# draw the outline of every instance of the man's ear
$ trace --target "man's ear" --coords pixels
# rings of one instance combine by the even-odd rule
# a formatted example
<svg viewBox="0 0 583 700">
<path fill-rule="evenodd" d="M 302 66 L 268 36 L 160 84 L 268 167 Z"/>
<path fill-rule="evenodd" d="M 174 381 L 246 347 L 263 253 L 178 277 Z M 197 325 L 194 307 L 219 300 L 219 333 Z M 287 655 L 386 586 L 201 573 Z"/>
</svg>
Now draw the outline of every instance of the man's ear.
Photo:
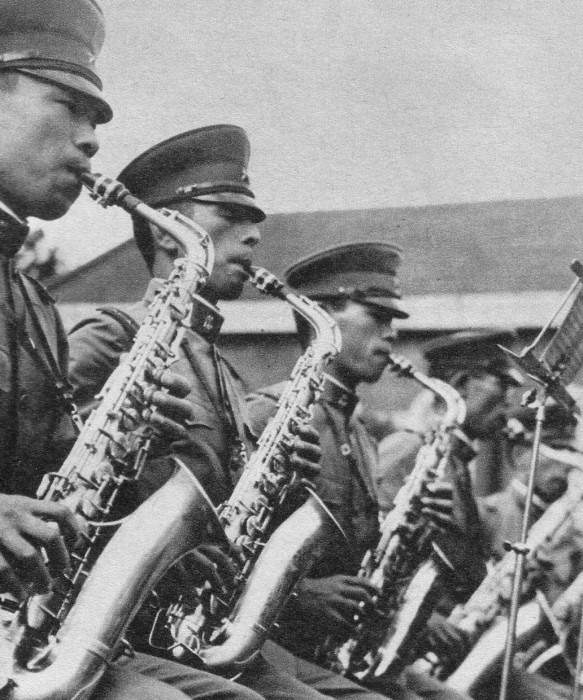
<svg viewBox="0 0 583 700">
<path fill-rule="evenodd" d="M 176 240 L 167 233 L 154 225 L 150 224 L 150 231 L 156 248 L 162 250 L 170 257 L 174 260 L 180 253 L 180 247 Z"/>
</svg>

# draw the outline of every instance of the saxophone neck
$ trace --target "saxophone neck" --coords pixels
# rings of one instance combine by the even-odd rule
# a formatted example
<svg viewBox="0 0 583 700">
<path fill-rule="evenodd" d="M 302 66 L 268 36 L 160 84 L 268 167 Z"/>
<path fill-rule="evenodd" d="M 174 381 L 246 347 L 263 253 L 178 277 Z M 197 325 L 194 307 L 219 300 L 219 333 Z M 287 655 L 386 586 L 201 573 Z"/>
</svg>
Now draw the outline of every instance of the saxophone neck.
<svg viewBox="0 0 583 700">
<path fill-rule="evenodd" d="M 205 230 L 193 220 L 174 210 L 162 209 L 158 210 L 149 206 L 129 192 L 122 183 L 97 173 L 85 173 L 82 177 L 83 185 L 90 191 L 90 196 L 105 208 L 114 205 L 121 207 L 135 217 L 144 219 L 162 230 L 173 238 L 183 251 L 185 257 L 175 260 L 175 272 L 179 271 L 186 288 L 190 280 L 197 288 L 205 283 L 212 272 L 214 261 L 214 249 L 211 238 Z"/>
<path fill-rule="evenodd" d="M 440 430 L 446 430 L 458 427 L 463 424 L 466 416 L 466 406 L 464 400 L 457 390 L 447 383 L 435 377 L 429 377 L 416 368 L 409 362 L 403 358 L 390 355 L 389 369 L 400 377 L 408 377 L 418 382 L 419 384 L 428 389 L 445 403 L 446 409 L 445 413 L 440 422 Z"/>
<path fill-rule="evenodd" d="M 264 268 L 258 267 L 251 267 L 250 281 L 260 293 L 275 297 L 285 301 L 301 316 L 309 323 L 314 332 L 314 338 L 309 347 L 314 359 L 319 361 L 323 364 L 327 364 L 341 351 L 341 334 L 335 321 L 319 304 L 304 296 L 294 293 L 278 278 Z"/>
<path fill-rule="evenodd" d="M 163 218 L 164 227 L 156 224 L 172 237 L 182 250 L 183 255 L 174 261 L 174 269 L 179 272 L 182 279 L 182 284 L 187 288 L 196 285 L 196 290 L 206 282 L 212 273 L 214 262 L 214 246 L 208 233 L 193 220 L 174 210 L 162 209 L 155 213 L 159 213 Z"/>
</svg>

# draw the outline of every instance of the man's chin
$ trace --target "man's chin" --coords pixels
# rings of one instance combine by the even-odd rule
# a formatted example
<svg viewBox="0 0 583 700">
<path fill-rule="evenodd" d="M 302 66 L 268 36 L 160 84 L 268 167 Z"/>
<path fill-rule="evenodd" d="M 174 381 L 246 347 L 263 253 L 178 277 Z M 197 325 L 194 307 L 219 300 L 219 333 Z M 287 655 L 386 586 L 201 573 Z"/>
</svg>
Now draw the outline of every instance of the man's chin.
<svg viewBox="0 0 583 700">
<path fill-rule="evenodd" d="M 33 209 L 28 215 L 46 221 L 51 221 L 60 218 L 66 214 L 76 200 L 78 195 L 74 197 L 56 197 L 52 200 L 43 202 L 41 205 Z"/>
<path fill-rule="evenodd" d="M 225 301 L 233 301 L 239 299 L 243 291 L 244 286 L 244 282 L 231 284 L 227 286 L 220 290 L 219 298 Z"/>
</svg>

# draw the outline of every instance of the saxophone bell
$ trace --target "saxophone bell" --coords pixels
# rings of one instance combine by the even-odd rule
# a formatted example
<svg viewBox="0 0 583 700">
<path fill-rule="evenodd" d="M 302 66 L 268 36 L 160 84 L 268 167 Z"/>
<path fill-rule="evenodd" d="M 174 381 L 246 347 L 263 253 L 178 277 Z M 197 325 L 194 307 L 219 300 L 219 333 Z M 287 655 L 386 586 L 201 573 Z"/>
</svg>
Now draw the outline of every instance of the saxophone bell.
<svg viewBox="0 0 583 700">
<path fill-rule="evenodd" d="M 37 493 L 38 499 L 65 504 L 81 522 L 82 542 L 72 551 L 73 570 L 56 576 L 49 594 L 30 594 L 3 627 L 0 643 L 0 676 L 7 680 L 0 696 L 9 700 L 56 700 L 88 698 L 105 669 L 118 652 L 122 636 L 148 591 L 169 567 L 211 533 L 216 537 L 223 534 L 212 505 L 198 484 L 186 483 L 185 468 L 180 468 L 161 489 L 124 520 L 113 536 L 109 537 L 120 522 L 111 519 L 125 484 L 136 480 L 152 440 L 152 431 L 144 426 L 157 408 L 151 404 L 152 378 L 175 362 L 186 328 L 185 321 L 192 312 L 195 294 L 212 272 L 214 253 L 211 239 L 202 228 L 175 212 L 161 213 L 151 209 L 128 192 L 120 183 L 98 175 L 84 174 L 83 183 L 108 200 L 159 225 L 181 245 L 185 256 L 176 260 L 172 272 L 152 302 L 128 353 L 101 389 L 98 404 L 85 423 L 59 471 L 47 474 Z"/>
<path fill-rule="evenodd" d="M 359 612 L 355 619 L 355 632 L 343 642 L 331 637 L 318 650 L 320 662 L 342 675 L 349 674 L 361 680 L 396 670 L 402 663 L 402 658 L 416 631 L 424 624 L 434 604 L 433 585 L 436 578 L 436 570 L 431 561 L 423 567 L 432 554 L 432 528 L 418 508 L 419 498 L 425 492 L 427 485 L 442 477 L 448 464 L 451 448 L 451 434 L 465 419 L 466 406 L 458 392 L 445 382 L 425 375 L 416 369 L 406 360 L 392 356 L 388 367 L 399 376 L 412 378 L 444 401 L 446 409 L 437 429 L 431 432 L 419 451 L 412 471 L 394 499 L 393 509 L 386 515 L 381 525 L 379 540 L 375 548 L 368 551 L 362 560 L 359 575 L 378 590 L 374 606 Z M 419 568 L 423 568 L 422 584 L 414 601 L 406 599 L 408 587 Z"/>
<path fill-rule="evenodd" d="M 321 394 L 325 366 L 340 349 L 340 334 L 334 321 L 321 307 L 307 298 L 292 293 L 273 275 L 263 268 L 251 268 L 251 282 L 262 292 L 284 299 L 313 326 L 314 338 L 293 369 L 290 380 L 279 399 L 277 411 L 259 438 L 256 451 L 251 455 L 231 496 L 217 510 L 227 539 L 241 555 L 234 563 L 238 573 L 234 589 L 228 599 L 205 588 L 193 602 L 178 601 L 167 608 L 164 623 L 173 640 L 171 647 L 183 660 L 194 655 L 210 668 L 228 668 L 240 670 L 255 656 L 298 581 L 305 576 L 334 536 L 345 537 L 339 524 L 314 492 L 310 492 L 306 502 L 271 533 L 275 514 L 280 511 L 296 475 L 286 467 L 286 454 L 294 439 L 294 426 L 307 424 L 312 418 L 311 408 Z"/>
</svg>

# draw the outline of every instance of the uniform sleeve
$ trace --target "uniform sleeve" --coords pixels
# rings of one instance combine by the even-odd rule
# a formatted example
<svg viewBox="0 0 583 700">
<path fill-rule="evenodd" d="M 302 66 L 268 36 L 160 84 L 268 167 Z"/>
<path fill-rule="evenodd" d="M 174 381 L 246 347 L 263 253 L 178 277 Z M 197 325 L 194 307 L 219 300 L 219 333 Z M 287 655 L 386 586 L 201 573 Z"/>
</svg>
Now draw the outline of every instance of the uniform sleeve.
<svg viewBox="0 0 583 700">
<path fill-rule="evenodd" d="M 280 393 L 275 387 L 271 389 L 260 390 L 247 395 L 246 399 L 248 414 L 252 430 L 255 436 L 260 436 L 270 420 L 275 414 L 278 408 L 277 403 Z M 283 385 L 278 385 L 283 389 Z"/>
<path fill-rule="evenodd" d="M 89 318 L 76 326 L 69 337 L 70 353 L 70 380 L 73 386 L 75 399 L 85 417 L 95 405 L 95 397 L 119 363 L 120 356 L 131 349 L 132 343 L 124 329 L 114 318 L 104 314 Z M 186 359 L 181 355 L 180 359 L 172 366 L 172 370 L 187 379 L 193 388 L 188 397 L 195 409 L 195 419 L 189 431 L 188 438 L 174 442 L 169 450 L 199 481 L 215 504 L 224 499 L 226 491 L 226 484 L 223 464 L 226 460 L 227 451 L 223 433 L 217 433 L 218 419 L 211 404 L 206 400 L 199 380 L 192 372 Z M 146 498 L 158 489 L 174 471 L 177 463 L 165 453 L 149 459 L 140 479 L 139 489 L 140 500 Z"/>
<path fill-rule="evenodd" d="M 131 348 L 131 342 L 124 330 L 116 320 L 106 315 L 90 317 L 77 325 L 72 331 L 69 337 L 69 378 L 73 387 L 74 399 L 78 406 L 82 415 L 86 416 L 94 406 L 95 397 L 99 392 L 113 371 L 119 364 L 120 355 Z"/>
</svg>

